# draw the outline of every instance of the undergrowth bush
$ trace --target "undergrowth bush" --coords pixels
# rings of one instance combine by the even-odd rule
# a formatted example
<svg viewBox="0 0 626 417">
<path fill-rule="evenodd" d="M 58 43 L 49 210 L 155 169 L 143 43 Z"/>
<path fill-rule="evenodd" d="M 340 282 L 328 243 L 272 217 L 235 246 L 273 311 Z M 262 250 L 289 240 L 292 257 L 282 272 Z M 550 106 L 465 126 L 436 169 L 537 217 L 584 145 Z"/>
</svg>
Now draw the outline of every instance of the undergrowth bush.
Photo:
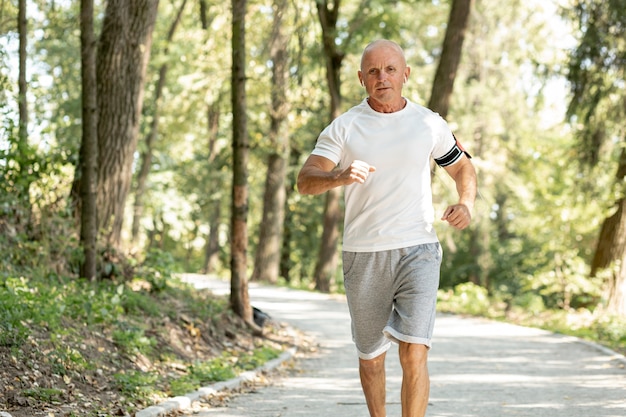
<svg viewBox="0 0 626 417">
<path fill-rule="evenodd" d="M 483 287 L 468 282 L 456 285 L 453 290 L 439 290 L 438 295 L 438 306 L 441 311 L 477 315 L 487 315 L 491 306 L 487 290 Z"/>
<path fill-rule="evenodd" d="M 541 295 L 533 292 L 524 292 L 504 302 L 497 294 L 490 295 L 485 288 L 469 283 L 464 283 L 456 286 L 452 289 L 446 290 L 440 289 L 438 293 L 438 310 L 442 312 L 480 316 L 500 320 L 504 320 L 521 325 L 540 328 L 558 333 L 570 335 L 598 342 L 626 355 L 626 318 L 607 314 L 600 309 L 591 310 L 586 308 L 571 309 L 547 308 Z"/>
</svg>

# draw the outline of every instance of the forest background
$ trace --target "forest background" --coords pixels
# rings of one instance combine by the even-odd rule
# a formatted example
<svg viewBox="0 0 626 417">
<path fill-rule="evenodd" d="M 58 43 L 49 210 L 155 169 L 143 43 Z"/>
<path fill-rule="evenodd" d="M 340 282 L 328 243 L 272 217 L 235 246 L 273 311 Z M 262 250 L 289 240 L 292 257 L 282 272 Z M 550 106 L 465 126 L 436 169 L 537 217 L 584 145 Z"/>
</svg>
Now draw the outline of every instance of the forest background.
<svg viewBox="0 0 626 417">
<path fill-rule="evenodd" d="M 231 279 L 230 307 L 252 326 L 252 311 L 246 296 L 248 279 L 331 292 L 343 290 L 340 260 L 341 201 L 339 194 L 322 197 L 299 196 L 294 177 L 327 122 L 365 97 L 356 77 L 362 48 L 373 39 L 390 38 L 403 46 L 412 72 L 404 95 L 441 113 L 472 156 L 478 173 L 479 193 L 471 229 L 461 232 L 436 224 L 444 250 L 440 296 L 441 309 L 506 318 L 594 338 L 622 350 L 626 345 L 626 124 L 626 1 L 565 0 L 537 1 L 353 0 L 342 2 L 288 0 L 215 2 L 211 0 L 75 1 L 0 1 L 0 270 L 4 297 L 0 326 L 6 334 L 18 334 L 22 324 L 15 295 L 28 292 L 41 283 L 63 287 L 70 281 L 128 283 L 141 276 L 153 290 L 166 287 L 174 272 L 214 273 Z M 436 208 L 440 211 L 455 198 L 454 183 L 436 170 L 433 179 Z M 451 62 L 444 60 L 446 45 L 456 45 Z M 444 104 L 433 101 L 447 87 Z M 13 344 L 18 336 L 3 337 L 2 344 Z"/>
</svg>

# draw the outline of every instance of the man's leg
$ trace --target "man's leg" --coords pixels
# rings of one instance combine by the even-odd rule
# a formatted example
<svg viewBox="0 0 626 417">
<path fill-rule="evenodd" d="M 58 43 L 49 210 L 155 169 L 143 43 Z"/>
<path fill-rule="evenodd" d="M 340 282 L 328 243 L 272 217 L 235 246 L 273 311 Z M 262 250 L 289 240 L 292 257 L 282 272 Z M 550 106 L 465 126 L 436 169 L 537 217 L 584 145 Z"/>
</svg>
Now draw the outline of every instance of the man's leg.
<svg viewBox="0 0 626 417">
<path fill-rule="evenodd" d="M 427 363 L 428 348 L 424 345 L 418 344 L 413 344 L 401 342 L 399 346 L 399 357 L 403 372 L 401 395 L 402 413 L 402 417 L 424 417 L 428 403 L 429 397 L 430 384 Z"/>
<path fill-rule="evenodd" d="M 369 412 L 371 417 L 386 417 L 386 412 L 385 408 L 386 396 L 385 353 L 384 353 L 373 359 L 369 360 L 359 359 L 359 371 L 363 390 L 366 400 Z"/>
</svg>

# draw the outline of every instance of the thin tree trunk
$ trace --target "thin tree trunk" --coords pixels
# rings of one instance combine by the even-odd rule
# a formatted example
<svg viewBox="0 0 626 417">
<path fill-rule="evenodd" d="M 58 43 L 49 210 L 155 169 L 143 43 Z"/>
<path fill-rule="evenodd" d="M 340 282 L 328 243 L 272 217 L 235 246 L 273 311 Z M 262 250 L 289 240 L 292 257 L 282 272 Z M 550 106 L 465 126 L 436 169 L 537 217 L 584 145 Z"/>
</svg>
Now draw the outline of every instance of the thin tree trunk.
<svg viewBox="0 0 626 417">
<path fill-rule="evenodd" d="M 219 229 L 221 213 L 221 203 L 218 198 L 211 202 L 209 209 L 209 217 L 208 222 L 210 229 L 206 240 L 205 251 L 205 259 L 202 271 L 207 274 L 214 272 L 217 268 L 219 261 Z M 219 132 L 220 111 L 221 93 L 213 104 L 208 106 L 207 116 L 208 128 L 208 161 L 207 168 L 215 172 L 219 171 L 220 167 L 215 167 L 213 163 L 216 159 L 216 148 Z M 209 186 L 208 192 L 212 193 L 216 183 L 212 182 Z"/>
<path fill-rule="evenodd" d="M 29 163 L 30 155 L 30 147 L 28 141 L 28 126 L 29 120 L 27 94 L 28 89 L 27 76 L 27 51 L 28 33 L 27 4 L 26 0 L 20 0 L 18 4 L 18 14 L 17 25 L 19 36 L 19 51 L 18 96 L 19 118 L 17 152 L 16 159 L 22 170 L 26 170 Z M 33 213 L 30 198 L 30 188 L 33 180 L 29 179 L 27 184 L 24 184 L 20 200 L 20 210 L 24 215 L 17 216 L 18 222 L 24 221 L 26 224 L 31 225 Z"/>
<path fill-rule="evenodd" d="M 341 216 L 340 201 L 342 193 L 340 188 L 335 188 L 326 192 L 326 199 L 324 217 L 324 226 L 317 263 L 315 269 L 314 278 L 317 290 L 324 292 L 329 292 L 338 264 L 339 225 Z M 339 51 L 335 42 L 336 36 L 336 29 L 339 7 L 339 2 L 333 3 L 333 7 L 329 8 L 327 0 L 317 2 L 318 17 L 321 22 L 324 54 L 326 65 L 326 73 L 331 101 L 330 112 L 330 119 L 334 120 L 339 115 L 341 110 L 340 71 L 345 54 Z"/>
<path fill-rule="evenodd" d="M 221 214 L 220 202 L 215 200 L 214 206 L 211 210 L 211 215 L 209 222 L 210 229 L 205 246 L 205 255 L 204 264 L 202 270 L 204 274 L 210 274 L 216 271 L 218 265 L 219 257 L 219 221 Z"/>
<path fill-rule="evenodd" d="M 279 275 L 284 278 L 287 282 L 291 282 L 291 268 L 293 264 L 291 257 L 291 244 L 293 233 L 294 224 L 293 219 L 293 212 L 286 208 L 281 252 L 280 269 Z M 296 182 L 295 175 L 287 175 L 285 187 L 286 201 L 288 202 L 291 195 L 295 190 L 295 184 Z M 292 148 L 289 153 L 289 166 L 295 166 L 300 162 L 301 152 Z"/>
<path fill-rule="evenodd" d="M 331 285 L 337 271 L 338 261 L 338 256 L 337 251 L 339 240 L 339 225 L 341 214 L 340 204 L 341 194 L 340 189 L 336 188 L 331 190 L 326 193 L 326 197 L 322 238 L 318 261 L 316 265 L 314 276 L 315 277 L 316 289 L 322 292 L 330 292 Z"/>
<path fill-rule="evenodd" d="M 28 87 L 26 74 L 27 70 L 26 62 L 27 54 L 28 27 L 27 14 L 27 4 L 26 0 L 19 0 L 18 9 L 18 21 L 19 43 L 19 66 L 18 83 L 19 91 L 18 96 L 19 118 L 19 139 L 22 143 L 26 142 L 28 135 L 27 131 L 28 127 L 27 89 Z"/>
<path fill-rule="evenodd" d="M 109 0 L 104 17 L 98 52 L 97 70 L 98 86 L 98 142 L 99 148 L 98 185 L 98 228 L 105 231 L 108 243 L 115 248 L 120 248 L 125 204 L 132 178 L 132 168 L 137 142 L 142 105 L 146 69 L 152 42 L 152 37 L 159 0 Z"/>
<path fill-rule="evenodd" d="M 626 316 L 626 197 L 620 197 L 615 203 L 615 212 L 604 220 L 601 230 L 591 267 L 591 276 L 596 277 L 602 270 L 609 270 L 608 277 L 608 311 Z M 626 147 L 622 147 L 616 177 L 616 185 L 621 188 L 621 196 L 626 190 L 625 182 L 626 178 Z"/>
<path fill-rule="evenodd" d="M 473 0 L 453 0 L 450 13 L 440 59 L 434 81 L 428 106 L 432 110 L 438 113 L 445 119 L 448 113 L 450 97 L 451 97 L 458 67 L 460 62 L 463 44 L 471 10 Z"/>
<path fill-rule="evenodd" d="M 271 121 L 269 136 L 271 145 L 275 151 L 268 156 L 266 180 L 264 195 L 263 218 L 260 226 L 259 239 L 255 256 L 254 270 L 251 279 L 276 283 L 279 275 L 284 222 L 285 218 L 285 204 L 286 198 L 285 183 L 289 148 L 289 144 L 286 121 L 290 108 L 286 96 L 288 77 L 288 63 L 287 48 L 289 37 L 285 32 L 283 21 L 283 14 L 288 4 L 286 0 L 274 0 L 274 19 L 272 35 L 270 41 L 270 55 L 272 62 L 272 98 Z"/>
<path fill-rule="evenodd" d="M 81 15 L 80 20 L 81 24 L 82 96 L 82 134 L 81 153 L 80 157 L 82 170 L 81 177 L 81 224 L 80 239 L 84 254 L 84 258 L 81 267 L 81 276 L 91 280 L 95 280 L 97 271 L 97 208 L 96 202 L 97 188 L 97 169 L 98 147 L 97 124 L 97 91 L 96 68 L 96 46 L 93 21 L 94 9 L 93 0 L 81 0 Z"/>
<path fill-rule="evenodd" d="M 283 228 L 283 232 L 282 243 L 280 252 L 279 275 L 287 282 L 291 282 L 290 272 L 292 267 L 290 244 L 292 236 L 293 218 L 292 212 L 289 210 L 285 210 L 285 225 Z M 286 200 L 289 201 L 290 188 L 286 185 Z M 293 186 L 293 182 L 288 181 L 289 184 Z"/>
<path fill-rule="evenodd" d="M 232 80 L 231 85 L 233 121 L 233 174 L 231 212 L 231 286 L 230 301 L 232 310 L 250 326 L 254 326 L 252 310 L 249 297 L 247 275 L 247 255 L 248 237 L 247 232 L 248 196 L 248 154 L 249 142 L 247 132 L 246 103 L 246 91 L 245 54 L 246 50 L 245 35 L 245 19 L 247 4 L 247 0 L 232 0 Z"/>
<path fill-rule="evenodd" d="M 145 141 L 145 149 L 140 158 L 141 162 L 134 194 L 133 215 L 131 231 L 131 240 L 136 244 L 139 234 L 140 223 L 144 208 L 143 199 L 146 189 L 146 182 L 152 166 L 153 154 L 154 145 L 158 138 L 158 130 L 159 124 L 162 93 L 166 83 L 168 67 L 168 63 L 163 63 L 159 70 L 159 75 L 155 90 L 154 107 L 150 129 Z M 169 45 L 173 38 L 178 25 L 187 2 L 187 0 L 182 0 L 176 16 L 169 29 L 164 50 L 162 55 L 167 56 L 169 51 Z"/>
</svg>

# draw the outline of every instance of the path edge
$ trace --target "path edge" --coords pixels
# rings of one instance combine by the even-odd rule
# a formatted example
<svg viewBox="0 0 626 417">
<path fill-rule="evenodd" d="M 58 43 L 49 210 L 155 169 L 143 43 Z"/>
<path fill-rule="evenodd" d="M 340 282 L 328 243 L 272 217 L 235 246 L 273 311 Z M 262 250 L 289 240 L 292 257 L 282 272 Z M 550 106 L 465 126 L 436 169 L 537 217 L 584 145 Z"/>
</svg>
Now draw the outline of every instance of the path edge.
<svg viewBox="0 0 626 417">
<path fill-rule="evenodd" d="M 578 337 L 572 336 L 568 336 L 574 338 L 576 342 L 582 344 L 595 349 L 611 357 L 611 360 L 615 360 L 622 363 L 626 366 L 626 356 L 605 346 L 595 342 L 589 341 Z"/>
<path fill-rule="evenodd" d="M 172 412 L 188 409 L 194 401 L 208 397 L 224 390 L 237 388 L 245 382 L 254 380 L 263 372 L 275 369 L 294 357 L 298 348 L 292 347 L 285 351 L 278 357 L 269 361 L 255 370 L 245 372 L 232 379 L 215 383 L 207 386 L 202 387 L 197 390 L 182 396 L 168 398 L 159 404 L 150 406 L 135 413 L 135 417 L 160 417 Z"/>
</svg>

